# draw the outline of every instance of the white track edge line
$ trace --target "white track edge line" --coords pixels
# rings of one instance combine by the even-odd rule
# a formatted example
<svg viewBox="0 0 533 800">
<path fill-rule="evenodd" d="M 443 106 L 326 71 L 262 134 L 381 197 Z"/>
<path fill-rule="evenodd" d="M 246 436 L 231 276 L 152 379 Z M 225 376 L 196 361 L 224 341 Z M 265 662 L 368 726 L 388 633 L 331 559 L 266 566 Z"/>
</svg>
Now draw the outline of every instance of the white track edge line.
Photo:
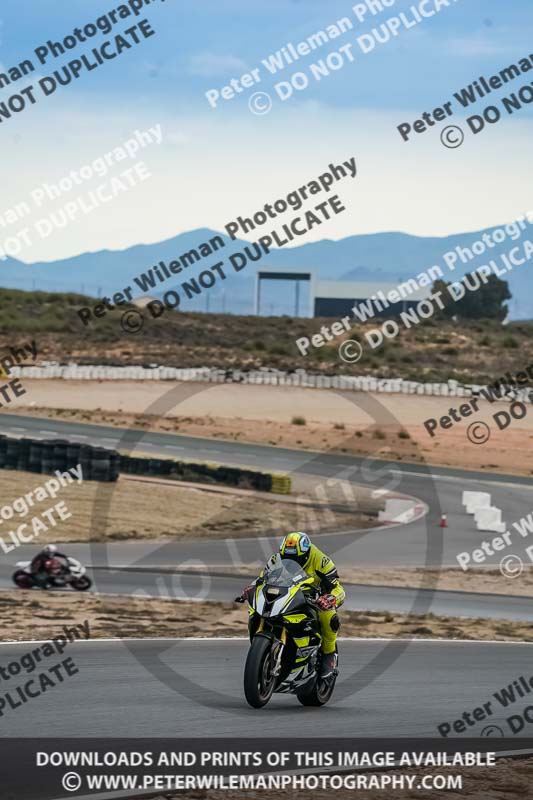
<svg viewBox="0 0 533 800">
<path fill-rule="evenodd" d="M 365 638 L 355 637 L 339 637 L 339 641 L 350 642 L 409 642 L 471 644 L 529 645 L 533 647 L 533 642 L 521 641 L 462 639 L 403 637 L 399 638 L 393 637 L 369 637 Z M 143 638 L 135 637 L 128 637 L 122 638 L 118 637 L 78 639 L 68 644 L 81 643 L 126 642 L 130 641 L 139 642 L 147 642 L 167 641 L 178 642 L 182 641 L 205 642 L 223 642 L 248 641 L 248 637 L 240 636 L 233 637 L 147 637 Z M 15 644 L 41 644 L 53 641 L 54 637 L 44 640 L 18 640 L 0 641 L 0 647 Z"/>
</svg>

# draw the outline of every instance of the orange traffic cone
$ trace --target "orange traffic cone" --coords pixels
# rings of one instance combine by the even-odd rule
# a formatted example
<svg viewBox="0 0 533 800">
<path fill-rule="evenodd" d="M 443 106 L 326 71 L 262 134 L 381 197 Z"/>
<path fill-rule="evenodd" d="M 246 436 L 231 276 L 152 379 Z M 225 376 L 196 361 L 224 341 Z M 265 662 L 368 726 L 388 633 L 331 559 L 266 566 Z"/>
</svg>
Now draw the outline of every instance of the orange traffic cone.
<svg viewBox="0 0 533 800">
<path fill-rule="evenodd" d="M 447 515 L 444 513 L 442 513 L 441 516 L 440 527 L 443 528 L 447 527 Z"/>
</svg>

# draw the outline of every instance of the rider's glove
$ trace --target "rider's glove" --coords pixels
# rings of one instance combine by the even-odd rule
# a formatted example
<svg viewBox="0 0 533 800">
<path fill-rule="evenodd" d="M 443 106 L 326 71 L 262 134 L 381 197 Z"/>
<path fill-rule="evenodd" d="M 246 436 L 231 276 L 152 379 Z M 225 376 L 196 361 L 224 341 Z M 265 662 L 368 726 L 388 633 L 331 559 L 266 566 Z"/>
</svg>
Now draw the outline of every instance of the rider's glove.
<svg viewBox="0 0 533 800">
<path fill-rule="evenodd" d="M 242 592 L 241 596 L 243 600 L 247 600 L 248 596 L 248 592 L 256 585 L 253 583 L 249 583 L 242 591 Z"/>
<path fill-rule="evenodd" d="M 333 609 L 336 607 L 337 601 L 335 597 L 330 594 L 319 596 L 316 602 L 317 607 L 325 611 Z"/>
</svg>

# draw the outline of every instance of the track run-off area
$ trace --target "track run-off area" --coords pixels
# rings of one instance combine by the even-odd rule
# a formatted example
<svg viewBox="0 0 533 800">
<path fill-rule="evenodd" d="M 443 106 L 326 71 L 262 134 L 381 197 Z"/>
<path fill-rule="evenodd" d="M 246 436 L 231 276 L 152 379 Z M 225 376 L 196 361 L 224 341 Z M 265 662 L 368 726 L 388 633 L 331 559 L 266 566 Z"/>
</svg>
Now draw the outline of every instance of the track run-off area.
<svg viewBox="0 0 533 800">
<path fill-rule="evenodd" d="M 439 736 L 439 729 L 491 701 L 492 711 L 464 727 L 464 736 L 508 736 L 510 748 L 519 749 L 520 736 L 515 734 L 508 717 L 521 714 L 528 704 L 528 695 L 518 696 L 508 709 L 493 696 L 522 675 L 530 678 L 533 644 L 519 643 L 417 639 L 340 639 L 340 674 L 334 697 L 320 712 L 320 725 L 314 726 L 317 710 L 302 707 L 293 696 L 275 695 L 265 710 L 248 709 L 242 692 L 242 677 L 248 642 L 234 638 L 199 639 L 181 639 L 176 625 L 176 639 L 90 640 L 68 646 L 79 671 L 61 687 L 61 706 L 76 708 L 76 715 L 62 715 L 62 736 L 93 736 L 109 736 L 183 736 L 220 735 L 275 736 L 304 723 L 307 736 L 321 736 L 330 724 L 337 737 Z M 314 537 L 340 567 L 414 567 L 457 566 L 456 553 L 474 548 L 484 537 L 460 505 L 463 489 L 489 491 L 508 525 L 532 511 L 533 495 L 528 479 L 377 461 L 381 481 L 370 484 L 375 488 L 393 484 L 393 490 L 418 499 L 428 511 L 413 523 L 363 530 L 345 530 Z M 261 539 L 156 541 L 68 545 L 68 553 L 81 559 L 91 571 L 97 593 L 231 602 L 247 577 L 234 571 L 264 560 L 278 541 L 274 537 Z M 176 458 L 212 461 L 311 476 L 321 480 L 339 477 L 364 485 L 363 459 L 331 453 L 316 453 L 156 433 L 142 434 L 142 450 Z M 435 586 L 413 589 L 348 584 L 345 608 L 531 621 L 533 613 L 530 598 L 438 590 Z M 128 432 L 108 427 L 2 415 L 2 430 L 9 434 L 62 438 L 115 448 Z M 29 704 L 0 717 L 1 736 L 34 736 L 35 704 Z M 57 717 L 57 699 L 51 691 L 40 696 L 38 735 L 47 736 Z M 2 663 L 21 657 L 30 643 L 0 644 Z M 13 565 L 6 556 L 0 567 L 0 586 L 8 587 Z M 13 562 L 32 556 L 34 548 L 20 547 Z M 189 572 L 184 563 L 205 563 L 207 569 Z M 448 515 L 448 528 L 438 527 L 442 510 Z M 525 722 L 520 735 L 530 735 L 530 724 Z M 486 563 L 498 565 L 498 555 Z"/>
<path fill-rule="evenodd" d="M 284 472 L 325 482 L 341 478 L 379 491 L 383 488 L 418 499 L 427 512 L 411 523 L 361 530 L 347 530 L 313 536 L 336 562 L 342 575 L 343 567 L 457 567 L 457 553 L 472 550 L 494 535 L 478 531 L 472 516 L 466 514 L 461 502 L 462 490 L 489 491 L 508 526 L 531 513 L 533 506 L 533 487 L 527 478 L 372 460 L 332 453 L 316 453 L 268 446 L 204 439 L 168 434 L 139 432 L 141 450 L 168 457 L 209 461 Z M 68 552 L 92 569 L 96 592 L 116 594 L 144 594 L 181 599 L 231 600 L 242 587 L 244 578 L 234 569 L 264 562 L 276 547 L 279 531 L 268 538 L 125 542 L 68 545 Z M 425 582 L 419 589 L 347 584 L 346 609 L 420 613 L 526 621 L 533 620 L 533 605 L 527 597 L 438 590 L 438 584 Z M 108 447 L 121 447 L 132 431 L 104 426 L 2 414 L 2 432 L 44 438 L 61 438 Z M 0 587 L 8 587 L 14 562 L 32 557 L 36 548 L 30 546 L 18 547 L 15 558 L 5 557 L 0 564 Z M 498 567 L 503 554 L 487 555 L 483 566 Z M 448 527 L 439 528 L 441 513 L 447 514 Z M 193 564 L 197 569 L 184 571 L 182 566 Z M 95 526 L 106 522 L 95 516 Z"/>
</svg>

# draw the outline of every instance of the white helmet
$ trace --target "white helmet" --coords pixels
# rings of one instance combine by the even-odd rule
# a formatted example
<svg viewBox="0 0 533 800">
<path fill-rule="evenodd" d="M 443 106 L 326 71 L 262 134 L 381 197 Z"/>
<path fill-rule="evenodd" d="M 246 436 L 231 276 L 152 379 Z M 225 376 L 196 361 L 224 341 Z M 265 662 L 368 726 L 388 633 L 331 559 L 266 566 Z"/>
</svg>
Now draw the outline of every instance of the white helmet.
<svg viewBox="0 0 533 800">
<path fill-rule="evenodd" d="M 57 553 L 57 549 L 56 545 L 52 544 L 50 544 L 45 546 L 43 551 L 47 556 L 52 557 Z"/>
</svg>

